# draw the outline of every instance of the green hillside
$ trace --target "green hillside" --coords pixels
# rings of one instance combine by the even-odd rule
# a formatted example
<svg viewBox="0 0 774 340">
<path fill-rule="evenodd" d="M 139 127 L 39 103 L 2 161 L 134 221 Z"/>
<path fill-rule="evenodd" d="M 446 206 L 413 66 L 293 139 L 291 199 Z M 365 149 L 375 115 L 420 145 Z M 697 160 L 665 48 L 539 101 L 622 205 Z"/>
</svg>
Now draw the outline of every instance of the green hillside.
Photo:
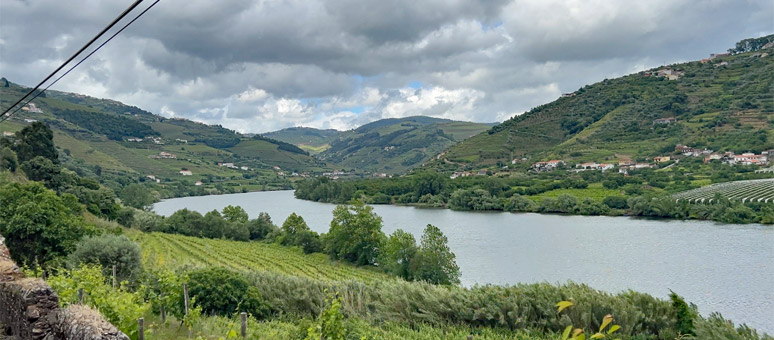
<svg viewBox="0 0 774 340">
<path fill-rule="evenodd" d="M 759 152 L 774 147 L 774 47 L 757 50 L 717 57 L 712 59 L 665 66 L 585 86 L 575 92 L 522 114 L 452 147 L 441 160 L 432 165 L 437 168 L 459 168 L 461 163 L 473 168 L 509 164 L 512 159 L 526 157 L 531 161 L 561 159 L 573 161 L 601 161 L 625 158 L 642 159 L 673 150 L 676 144 L 683 144 L 720 151 L 744 152 L 749 151 Z M 670 70 L 676 79 L 669 79 L 669 75 L 658 75 L 660 71 Z M 674 117 L 674 122 L 658 123 L 657 119 Z"/>
<path fill-rule="evenodd" d="M 126 105 L 116 101 L 57 91 L 48 91 L 32 102 L 42 112 L 20 111 L 13 117 L 0 125 L 0 130 L 14 132 L 29 124 L 29 120 L 38 120 L 47 123 L 54 132 L 56 145 L 69 156 L 84 163 L 87 167 L 134 178 L 144 178 L 150 174 L 164 183 L 182 183 L 188 186 L 199 180 L 204 182 L 202 190 L 210 189 L 225 192 L 285 188 L 291 187 L 288 178 L 280 175 L 275 166 L 288 173 L 321 172 L 327 170 L 325 165 L 294 145 L 260 136 L 248 137 L 217 125 L 208 125 L 183 119 L 161 117 L 136 107 Z M 3 80 L 0 84 L 0 106 L 7 107 L 24 94 L 29 89 Z M 183 176 L 180 172 L 183 168 L 192 171 L 192 176 Z M 236 168 L 218 166 L 218 162 L 235 164 Z M 175 156 L 165 158 L 159 157 L 161 151 Z"/>
<path fill-rule="evenodd" d="M 293 127 L 263 134 L 266 137 L 296 145 L 309 152 L 315 154 L 324 151 L 331 146 L 329 143 L 337 137 L 341 132 L 333 129 L 319 129 L 304 127 Z"/>
<path fill-rule="evenodd" d="M 409 169 L 420 165 L 450 146 L 460 141 L 490 128 L 491 124 L 463 122 L 420 116 L 397 119 L 384 119 L 364 125 L 356 129 L 339 133 L 334 140 L 330 141 L 330 147 L 317 156 L 330 164 L 342 168 L 368 172 L 401 173 Z"/>
</svg>

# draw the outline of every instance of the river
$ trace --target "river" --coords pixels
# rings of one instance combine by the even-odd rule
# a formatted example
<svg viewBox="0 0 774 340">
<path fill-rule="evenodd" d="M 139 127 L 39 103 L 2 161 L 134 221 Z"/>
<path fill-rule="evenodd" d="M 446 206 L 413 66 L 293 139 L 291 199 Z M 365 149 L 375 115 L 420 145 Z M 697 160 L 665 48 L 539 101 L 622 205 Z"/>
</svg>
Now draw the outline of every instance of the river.
<svg viewBox="0 0 774 340">
<path fill-rule="evenodd" d="M 529 213 L 469 212 L 384 205 L 374 205 L 374 211 L 384 219 L 384 232 L 388 234 L 399 228 L 412 233 L 418 238 L 428 223 L 439 227 L 447 237 L 462 273 L 461 284 L 468 286 L 479 284 L 506 284 L 541 282 L 563 283 L 569 280 L 586 283 L 595 288 L 611 292 L 633 290 L 664 298 L 673 290 L 688 301 L 696 304 L 703 315 L 716 311 L 737 323 L 743 322 L 761 331 L 774 334 L 774 227 L 759 225 L 731 225 L 700 221 L 669 221 L 638 219 L 625 217 L 545 215 Z M 261 212 L 268 212 L 276 225 L 280 225 L 290 213 L 295 212 L 303 217 L 314 231 L 327 232 L 334 205 L 295 199 L 291 190 L 170 199 L 154 204 L 156 213 L 167 216 L 180 209 L 186 208 L 203 213 L 230 205 L 241 205 L 253 219 Z"/>
</svg>

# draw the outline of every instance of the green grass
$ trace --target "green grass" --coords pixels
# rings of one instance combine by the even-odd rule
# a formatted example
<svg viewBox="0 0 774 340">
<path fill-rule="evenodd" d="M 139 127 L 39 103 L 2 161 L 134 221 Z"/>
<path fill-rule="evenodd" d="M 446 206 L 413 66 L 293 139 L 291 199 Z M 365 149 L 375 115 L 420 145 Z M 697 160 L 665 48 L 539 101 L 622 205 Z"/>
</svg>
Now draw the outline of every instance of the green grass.
<svg viewBox="0 0 774 340">
<path fill-rule="evenodd" d="M 259 242 L 245 242 L 200 238 L 160 233 L 144 233 L 127 229 L 127 235 L 140 244 L 142 249 L 143 265 L 147 268 L 169 268 L 218 266 L 240 271 L 265 271 L 280 274 L 305 277 L 324 280 L 357 280 L 365 282 L 371 282 L 391 279 L 388 275 L 375 271 L 329 260 L 327 255 L 318 253 L 305 255 L 300 249 Z"/>
<path fill-rule="evenodd" d="M 576 189 L 572 188 L 568 189 L 558 189 L 545 192 L 537 195 L 530 196 L 528 197 L 533 199 L 538 200 L 548 197 L 555 198 L 563 194 L 568 194 L 576 197 L 580 199 L 588 197 L 601 202 L 606 196 L 622 196 L 621 190 L 609 189 L 603 187 L 601 183 L 593 183 L 584 189 Z"/>
</svg>

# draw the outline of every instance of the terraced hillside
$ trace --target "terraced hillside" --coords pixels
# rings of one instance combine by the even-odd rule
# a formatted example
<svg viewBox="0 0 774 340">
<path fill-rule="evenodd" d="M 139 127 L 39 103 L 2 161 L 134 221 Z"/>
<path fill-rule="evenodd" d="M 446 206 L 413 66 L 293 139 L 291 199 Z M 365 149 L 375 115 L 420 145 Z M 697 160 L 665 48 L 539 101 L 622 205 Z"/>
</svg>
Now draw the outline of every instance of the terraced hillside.
<svg viewBox="0 0 774 340">
<path fill-rule="evenodd" d="M 330 142 L 330 147 L 321 153 L 319 157 L 328 163 L 346 169 L 354 169 L 371 172 L 383 172 L 392 174 L 401 173 L 407 170 L 420 165 L 455 143 L 477 134 L 489 128 L 491 124 L 463 122 L 420 116 L 397 119 L 384 119 L 367 124 L 350 131 L 341 132 L 336 139 Z"/>
<path fill-rule="evenodd" d="M 130 230 L 128 235 L 141 245 L 144 265 L 147 269 L 160 267 L 175 268 L 190 266 L 198 267 L 217 266 L 242 271 L 266 271 L 281 274 L 327 280 L 356 280 L 367 282 L 389 279 L 387 275 L 374 271 L 331 261 L 325 254 L 303 254 L 302 250 L 258 242 L 243 242 L 214 239 L 208 239 L 161 233 L 144 233 Z"/>
<path fill-rule="evenodd" d="M 258 190 L 265 188 L 289 187 L 289 182 L 272 169 L 275 165 L 289 172 L 323 172 L 327 169 L 323 163 L 310 156 L 304 151 L 290 144 L 262 137 L 247 137 L 220 126 L 203 124 L 183 119 L 171 119 L 158 116 L 144 110 L 115 101 L 56 91 L 47 91 L 44 95 L 34 100 L 35 107 L 41 111 L 29 110 L 21 111 L 0 126 L 0 130 L 14 132 L 29 124 L 29 120 L 45 121 L 54 131 L 56 145 L 73 158 L 81 160 L 88 166 L 99 167 L 99 171 L 116 172 L 137 178 L 151 175 L 165 182 L 192 182 L 203 180 L 206 184 L 220 182 L 226 185 L 238 186 L 247 190 Z M 25 93 L 29 89 L 3 80 L 0 84 L 0 106 L 6 107 Z M 237 168 L 218 166 L 218 162 L 236 164 Z M 184 176 L 179 172 L 184 168 L 192 171 L 192 176 Z M 175 156 L 165 158 L 157 157 L 162 151 Z M 248 170 L 238 169 L 244 165 Z"/>
<path fill-rule="evenodd" d="M 719 57 L 713 59 L 665 66 L 586 86 L 553 102 L 535 108 L 456 145 L 434 167 L 443 168 L 444 164 L 459 163 L 474 167 L 508 163 L 515 157 L 527 157 L 532 160 L 559 159 L 582 161 L 600 161 L 624 157 L 634 159 L 656 156 L 678 144 L 706 147 L 717 151 L 758 152 L 774 147 L 774 47 L 756 51 Z"/>
<path fill-rule="evenodd" d="M 758 180 L 752 180 L 728 182 L 715 184 L 676 194 L 672 197 L 694 203 L 712 203 L 717 194 L 734 201 L 771 203 L 774 204 L 774 179 L 760 179 Z"/>
<path fill-rule="evenodd" d="M 330 147 L 330 143 L 337 138 L 341 131 L 330 129 L 319 129 L 304 127 L 293 127 L 263 134 L 263 136 L 274 139 L 293 144 L 313 154 L 319 153 L 326 150 Z"/>
</svg>

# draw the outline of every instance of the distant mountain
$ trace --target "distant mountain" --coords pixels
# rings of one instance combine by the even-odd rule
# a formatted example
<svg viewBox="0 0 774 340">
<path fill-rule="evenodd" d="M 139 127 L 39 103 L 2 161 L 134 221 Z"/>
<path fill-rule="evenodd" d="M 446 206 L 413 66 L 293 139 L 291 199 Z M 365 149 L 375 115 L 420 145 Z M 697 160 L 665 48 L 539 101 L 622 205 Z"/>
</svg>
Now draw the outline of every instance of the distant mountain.
<svg viewBox="0 0 774 340">
<path fill-rule="evenodd" d="M 332 129 L 319 129 L 304 127 L 293 127 L 267 133 L 262 136 L 293 144 L 313 154 L 319 153 L 330 147 L 329 143 L 337 137 L 342 132 Z"/>
<path fill-rule="evenodd" d="M 258 185 L 267 181 L 256 178 L 277 178 L 275 166 L 287 172 L 322 172 L 328 170 L 324 163 L 312 157 L 305 151 L 292 144 L 260 136 L 247 137 L 218 125 L 208 125 L 184 119 L 160 117 L 144 110 L 109 99 L 100 99 L 78 94 L 47 90 L 44 95 L 35 99 L 31 105 L 1 125 L 2 131 L 17 131 L 32 120 L 42 120 L 54 129 L 56 145 L 87 164 L 100 166 L 104 170 L 121 172 L 142 177 L 149 175 L 170 180 L 207 178 L 214 176 Z M 0 83 L 0 106 L 7 107 L 29 89 L 7 81 L 4 77 Z M 193 173 L 191 177 L 179 174 L 184 167 Z M 219 166 L 218 163 L 233 163 L 235 167 Z M 162 151 L 175 156 L 161 156 Z M 241 170 L 241 166 L 248 167 L 249 171 Z"/>
<path fill-rule="evenodd" d="M 429 166 L 438 169 L 476 168 L 509 165 L 513 159 L 528 158 L 527 164 L 538 160 L 559 159 L 591 162 L 614 161 L 620 159 L 642 159 L 672 152 L 678 143 L 701 149 L 706 148 L 718 151 L 755 152 L 774 148 L 774 60 L 773 35 L 758 39 L 741 41 L 731 54 L 720 54 L 704 60 L 660 67 L 614 79 L 607 79 L 564 95 L 555 101 L 535 108 L 451 147 L 446 154 Z"/>
<path fill-rule="evenodd" d="M 420 116 L 395 119 L 384 119 L 367 124 L 353 130 L 338 133 L 335 138 L 329 141 L 330 147 L 320 153 L 318 157 L 329 164 L 345 169 L 354 169 L 362 171 L 395 174 L 404 172 L 423 163 L 452 145 L 469 137 L 491 128 L 492 124 L 464 122 Z"/>
</svg>

